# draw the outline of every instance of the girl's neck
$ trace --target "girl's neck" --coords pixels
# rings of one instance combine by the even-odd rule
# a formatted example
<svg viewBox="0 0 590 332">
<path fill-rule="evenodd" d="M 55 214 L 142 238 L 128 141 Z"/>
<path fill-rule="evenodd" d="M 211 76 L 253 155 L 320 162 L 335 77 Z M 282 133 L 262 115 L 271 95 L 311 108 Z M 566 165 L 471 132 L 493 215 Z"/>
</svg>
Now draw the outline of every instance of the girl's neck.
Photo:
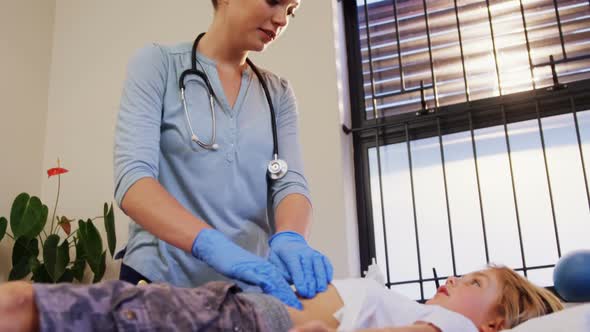
<svg viewBox="0 0 590 332">
<path fill-rule="evenodd" d="M 248 53 L 247 51 L 237 48 L 232 39 L 232 34 L 223 27 L 224 26 L 215 20 L 212 24 L 205 35 L 201 40 L 198 46 L 198 51 L 205 56 L 215 61 L 218 66 L 230 69 L 231 68 L 241 71 L 246 67 L 246 60 Z"/>
</svg>

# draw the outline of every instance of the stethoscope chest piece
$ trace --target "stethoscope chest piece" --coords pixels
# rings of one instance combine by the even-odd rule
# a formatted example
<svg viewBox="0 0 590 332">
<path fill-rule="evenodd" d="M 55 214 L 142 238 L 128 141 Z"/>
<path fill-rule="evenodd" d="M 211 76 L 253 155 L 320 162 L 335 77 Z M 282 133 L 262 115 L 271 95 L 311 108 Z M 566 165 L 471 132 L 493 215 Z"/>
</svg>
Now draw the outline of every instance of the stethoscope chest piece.
<svg viewBox="0 0 590 332">
<path fill-rule="evenodd" d="M 269 177 L 273 180 L 277 180 L 283 178 L 286 174 L 288 170 L 288 166 L 286 162 L 286 161 L 277 158 L 279 157 L 275 155 L 274 159 L 269 162 L 268 167 L 268 173 Z"/>
</svg>

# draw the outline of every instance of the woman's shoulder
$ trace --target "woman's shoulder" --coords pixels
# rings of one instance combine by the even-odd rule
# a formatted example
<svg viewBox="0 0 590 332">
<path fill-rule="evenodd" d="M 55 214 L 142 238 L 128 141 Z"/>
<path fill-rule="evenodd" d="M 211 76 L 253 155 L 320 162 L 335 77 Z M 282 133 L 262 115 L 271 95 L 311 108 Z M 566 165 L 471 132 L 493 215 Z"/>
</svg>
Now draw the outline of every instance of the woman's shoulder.
<svg viewBox="0 0 590 332">
<path fill-rule="evenodd" d="M 179 43 L 171 45 L 154 42 L 150 42 L 145 44 L 137 50 L 137 54 L 153 54 L 163 56 L 170 56 L 179 54 L 190 53 L 192 43 L 188 42 Z"/>
<path fill-rule="evenodd" d="M 282 92 L 284 93 L 286 90 L 290 89 L 290 85 L 289 81 L 285 78 L 265 68 L 259 66 L 255 64 L 257 69 L 260 73 L 271 91 Z"/>
<path fill-rule="evenodd" d="M 135 50 L 129 60 L 128 67 L 132 71 L 140 73 L 148 72 L 152 73 L 159 72 L 161 76 L 165 77 L 170 74 L 170 70 L 174 71 L 175 69 L 182 68 L 182 64 L 185 64 L 186 61 L 190 61 L 191 44 L 190 42 L 186 42 L 170 45 L 154 42 L 149 42 Z M 149 68 L 154 69 L 155 70 L 145 70 Z"/>
<path fill-rule="evenodd" d="M 137 58 L 164 59 L 192 52 L 191 51 L 191 43 L 189 42 L 178 43 L 173 45 L 169 45 L 155 42 L 151 42 L 145 44 L 141 47 L 136 50 L 133 58 Z"/>
</svg>

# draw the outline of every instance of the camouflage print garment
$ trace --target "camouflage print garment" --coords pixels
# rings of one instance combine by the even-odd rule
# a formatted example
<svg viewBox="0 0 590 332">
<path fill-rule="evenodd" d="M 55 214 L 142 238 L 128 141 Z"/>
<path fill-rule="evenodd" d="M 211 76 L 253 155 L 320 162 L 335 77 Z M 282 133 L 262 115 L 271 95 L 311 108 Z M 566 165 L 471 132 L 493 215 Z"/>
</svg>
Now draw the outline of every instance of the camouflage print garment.
<svg viewBox="0 0 590 332">
<path fill-rule="evenodd" d="M 123 281 L 109 281 L 92 285 L 56 284 L 58 285 L 34 284 L 35 298 L 39 313 L 41 331 L 249 331 L 268 331 L 261 313 L 255 311 L 255 306 L 244 297 L 238 296 L 240 289 L 233 284 L 225 282 L 211 282 L 196 288 L 178 288 L 163 284 L 153 284 L 142 286 L 135 286 Z"/>
</svg>

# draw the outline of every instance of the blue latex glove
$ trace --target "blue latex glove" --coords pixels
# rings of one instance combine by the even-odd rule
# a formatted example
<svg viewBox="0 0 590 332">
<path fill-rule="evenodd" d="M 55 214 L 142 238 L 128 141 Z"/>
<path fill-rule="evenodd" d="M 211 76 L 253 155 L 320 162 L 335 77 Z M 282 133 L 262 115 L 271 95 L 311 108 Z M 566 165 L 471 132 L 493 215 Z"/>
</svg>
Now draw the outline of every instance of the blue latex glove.
<svg viewBox="0 0 590 332">
<path fill-rule="evenodd" d="M 333 268 L 328 258 L 319 252 L 310 247 L 302 236 L 296 232 L 288 231 L 275 234 L 269 239 L 270 251 L 269 261 L 278 267 L 288 281 L 292 282 L 295 286 L 299 295 L 305 298 L 310 298 L 314 297 L 316 293 L 325 291 L 333 276 Z"/>
<path fill-rule="evenodd" d="M 205 262 L 214 269 L 225 276 L 243 281 L 260 287 L 264 293 L 274 296 L 286 304 L 300 310 L 302 309 L 302 305 L 289 285 L 279 270 L 273 265 L 266 260 L 245 250 L 231 241 L 222 233 L 213 229 L 203 229 L 193 242 L 192 251 L 193 256 Z"/>
</svg>

